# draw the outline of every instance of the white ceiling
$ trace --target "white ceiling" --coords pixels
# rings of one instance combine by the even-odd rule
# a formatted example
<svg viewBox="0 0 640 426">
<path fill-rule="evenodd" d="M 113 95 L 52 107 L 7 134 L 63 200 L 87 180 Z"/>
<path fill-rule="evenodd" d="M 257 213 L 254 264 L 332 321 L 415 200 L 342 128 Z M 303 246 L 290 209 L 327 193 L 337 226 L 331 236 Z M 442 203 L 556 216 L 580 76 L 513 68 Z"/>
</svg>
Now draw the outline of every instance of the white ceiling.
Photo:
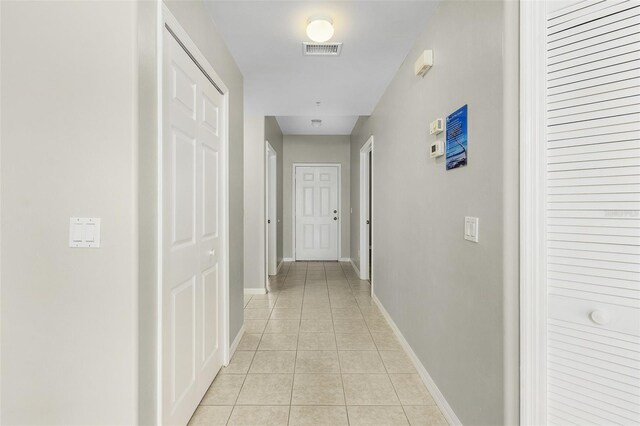
<svg viewBox="0 0 640 426">
<path fill-rule="evenodd" d="M 277 116 L 276 118 L 283 134 L 288 135 L 349 135 L 356 123 L 358 116 Z M 312 127 L 311 122 L 312 119 L 322 119 L 322 126 L 318 128 Z"/>
<path fill-rule="evenodd" d="M 436 6 L 437 1 L 345 1 L 329 2 L 307 1 L 226 1 L 207 0 L 207 8 L 243 74 L 245 83 L 245 101 L 250 109 L 262 111 L 266 115 L 276 116 L 285 134 L 323 134 L 330 129 L 333 134 L 350 134 L 355 122 L 354 117 L 370 114 L 401 64 Z M 335 34 L 331 41 L 344 43 L 340 57 L 311 57 L 302 55 L 302 41 L 308 41 L 305 32 L 307 19 L 315 15 L 331 16 L 334 22 Z M 318 129 L 311 127 L 310 118 L 323 119 L 323 126 Z"/>
</svg>

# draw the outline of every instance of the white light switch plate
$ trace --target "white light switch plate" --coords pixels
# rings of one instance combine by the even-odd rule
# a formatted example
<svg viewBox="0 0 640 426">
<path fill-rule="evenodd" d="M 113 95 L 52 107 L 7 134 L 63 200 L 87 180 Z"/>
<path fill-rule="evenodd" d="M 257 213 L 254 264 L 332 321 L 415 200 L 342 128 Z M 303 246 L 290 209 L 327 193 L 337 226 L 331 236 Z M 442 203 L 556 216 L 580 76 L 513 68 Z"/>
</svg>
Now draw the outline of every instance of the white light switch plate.
<svg viewBox="0 0 640 426">
<path fill-rule="evenodd" d="M 86 218 L 70 217 L 69 238 L 69 247 L 76 248 L 100 248 L 100 218 Z"/>
<path fill-rule="evenodd" d="M 478 243 L 479 223 L 479 218 L 475 217 L 465 217 L 465 221 L 464 236 L 465 240 L 471 241 L 477 243 Z"/>
</svg>

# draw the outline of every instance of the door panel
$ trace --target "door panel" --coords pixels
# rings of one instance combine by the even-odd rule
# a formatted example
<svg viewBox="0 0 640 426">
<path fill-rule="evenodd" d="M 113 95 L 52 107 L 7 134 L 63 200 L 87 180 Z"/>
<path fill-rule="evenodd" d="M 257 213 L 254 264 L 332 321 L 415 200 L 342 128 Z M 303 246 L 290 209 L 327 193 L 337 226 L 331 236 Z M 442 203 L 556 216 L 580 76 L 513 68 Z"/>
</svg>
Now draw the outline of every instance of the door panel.
<svg viewBox="0 0 640 426">
<path fill-rule="evenodd" d="M 224 115 L 224 98 L 212 84 L 169 32 L 165 29 L 163 122 L 165 139 L 163 145 L 163 265 L 162 304 L 163 342 L 162 375 L 163 395 L 162 424 L 186 424 L 218 371 L 222 365 L 221 325 L 223 260 L 220 223 L 220 212 L 223 207 L 221 193 L 222 171 L 221 166 L 225 154 L 222 150 L 220 117 Z"/>
<path fill-rule="evenodd" d="M 600 2 L 580 2 L 547 15 L 547 130 L 545 152 L 547 158 L 546 231 L 546 296 L 547 300 L 546 335 L 546 399 L 547 419 L 549 424 L 640 424 L 640 256 L 640 179 L 638 175 L 640 168 L 640 109 L 640 92 L 636 89 L 640 80 L 640 40 L 636 29 L 640 15 L 634 3 L 608 0 Z"/>
<path fill-rule="evenodd" d="M 296 166 L 296 260 L 338 260 L 338 228 L 340 221 L 338 205 L 339 196 L 338 185 L 338 166 Z"/>
</svg>

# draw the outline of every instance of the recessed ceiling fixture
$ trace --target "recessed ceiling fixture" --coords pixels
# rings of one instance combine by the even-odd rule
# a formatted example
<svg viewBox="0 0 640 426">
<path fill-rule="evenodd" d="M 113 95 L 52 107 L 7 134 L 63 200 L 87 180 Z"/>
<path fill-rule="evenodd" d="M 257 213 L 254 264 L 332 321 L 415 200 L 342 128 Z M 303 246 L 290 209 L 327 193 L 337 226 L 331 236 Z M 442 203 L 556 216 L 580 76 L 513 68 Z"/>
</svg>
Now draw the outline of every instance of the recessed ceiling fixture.
<svg viewBox="0 0 640 426">
<path fill-rule="evenodd" d="M 325 17 L 317 16 L 309 19 L 306 31 L 308 37 L 315 42 L 320 43 L 326 42 L 332 38 L 334 34 L 333 22 L 331 18 Z"/>
<path fill-rule="evenodd" d="M 321 127 L 322 123 L 322 120 L 318 119 L 312 119 L 311 122 L 312 127 L 318 128 Z"/>
</svg>

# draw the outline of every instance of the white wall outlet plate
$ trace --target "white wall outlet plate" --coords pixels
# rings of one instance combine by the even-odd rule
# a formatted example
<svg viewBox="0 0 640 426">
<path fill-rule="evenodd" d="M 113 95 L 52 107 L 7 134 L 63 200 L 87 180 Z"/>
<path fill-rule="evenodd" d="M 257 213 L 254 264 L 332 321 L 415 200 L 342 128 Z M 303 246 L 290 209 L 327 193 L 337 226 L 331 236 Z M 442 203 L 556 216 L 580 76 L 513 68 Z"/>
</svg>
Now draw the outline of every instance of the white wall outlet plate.
<svg viewBox="0 0 640 426">
<path fill-rule="evenodd" d="M 443 141 L 436 141 L 430 145 L 430 157 L 432 158 L 436 158 L 442 156 L 444 153 L 444 145 Z"/>
<path fill-rule="evenodd" d="M 464 236 L 465 240 L 473 242 L 478 243 L 479 225 L 479 218 L 475 217 L 465 217 L 465 221 Z"/>
<path fill-rule="evenodd" d="M 436 135 L 442 133 L 444 130 L 444 120 L 441 118 L 439 118 L 430 123 L 430 134 L 432 135 Z"/>
<path fill-rule="evenodd" d="M 76 248 L 100 248 L 100 218 L 88 218 L 70 217 L 69 238 L 69 247 Z"/>
</svg>

